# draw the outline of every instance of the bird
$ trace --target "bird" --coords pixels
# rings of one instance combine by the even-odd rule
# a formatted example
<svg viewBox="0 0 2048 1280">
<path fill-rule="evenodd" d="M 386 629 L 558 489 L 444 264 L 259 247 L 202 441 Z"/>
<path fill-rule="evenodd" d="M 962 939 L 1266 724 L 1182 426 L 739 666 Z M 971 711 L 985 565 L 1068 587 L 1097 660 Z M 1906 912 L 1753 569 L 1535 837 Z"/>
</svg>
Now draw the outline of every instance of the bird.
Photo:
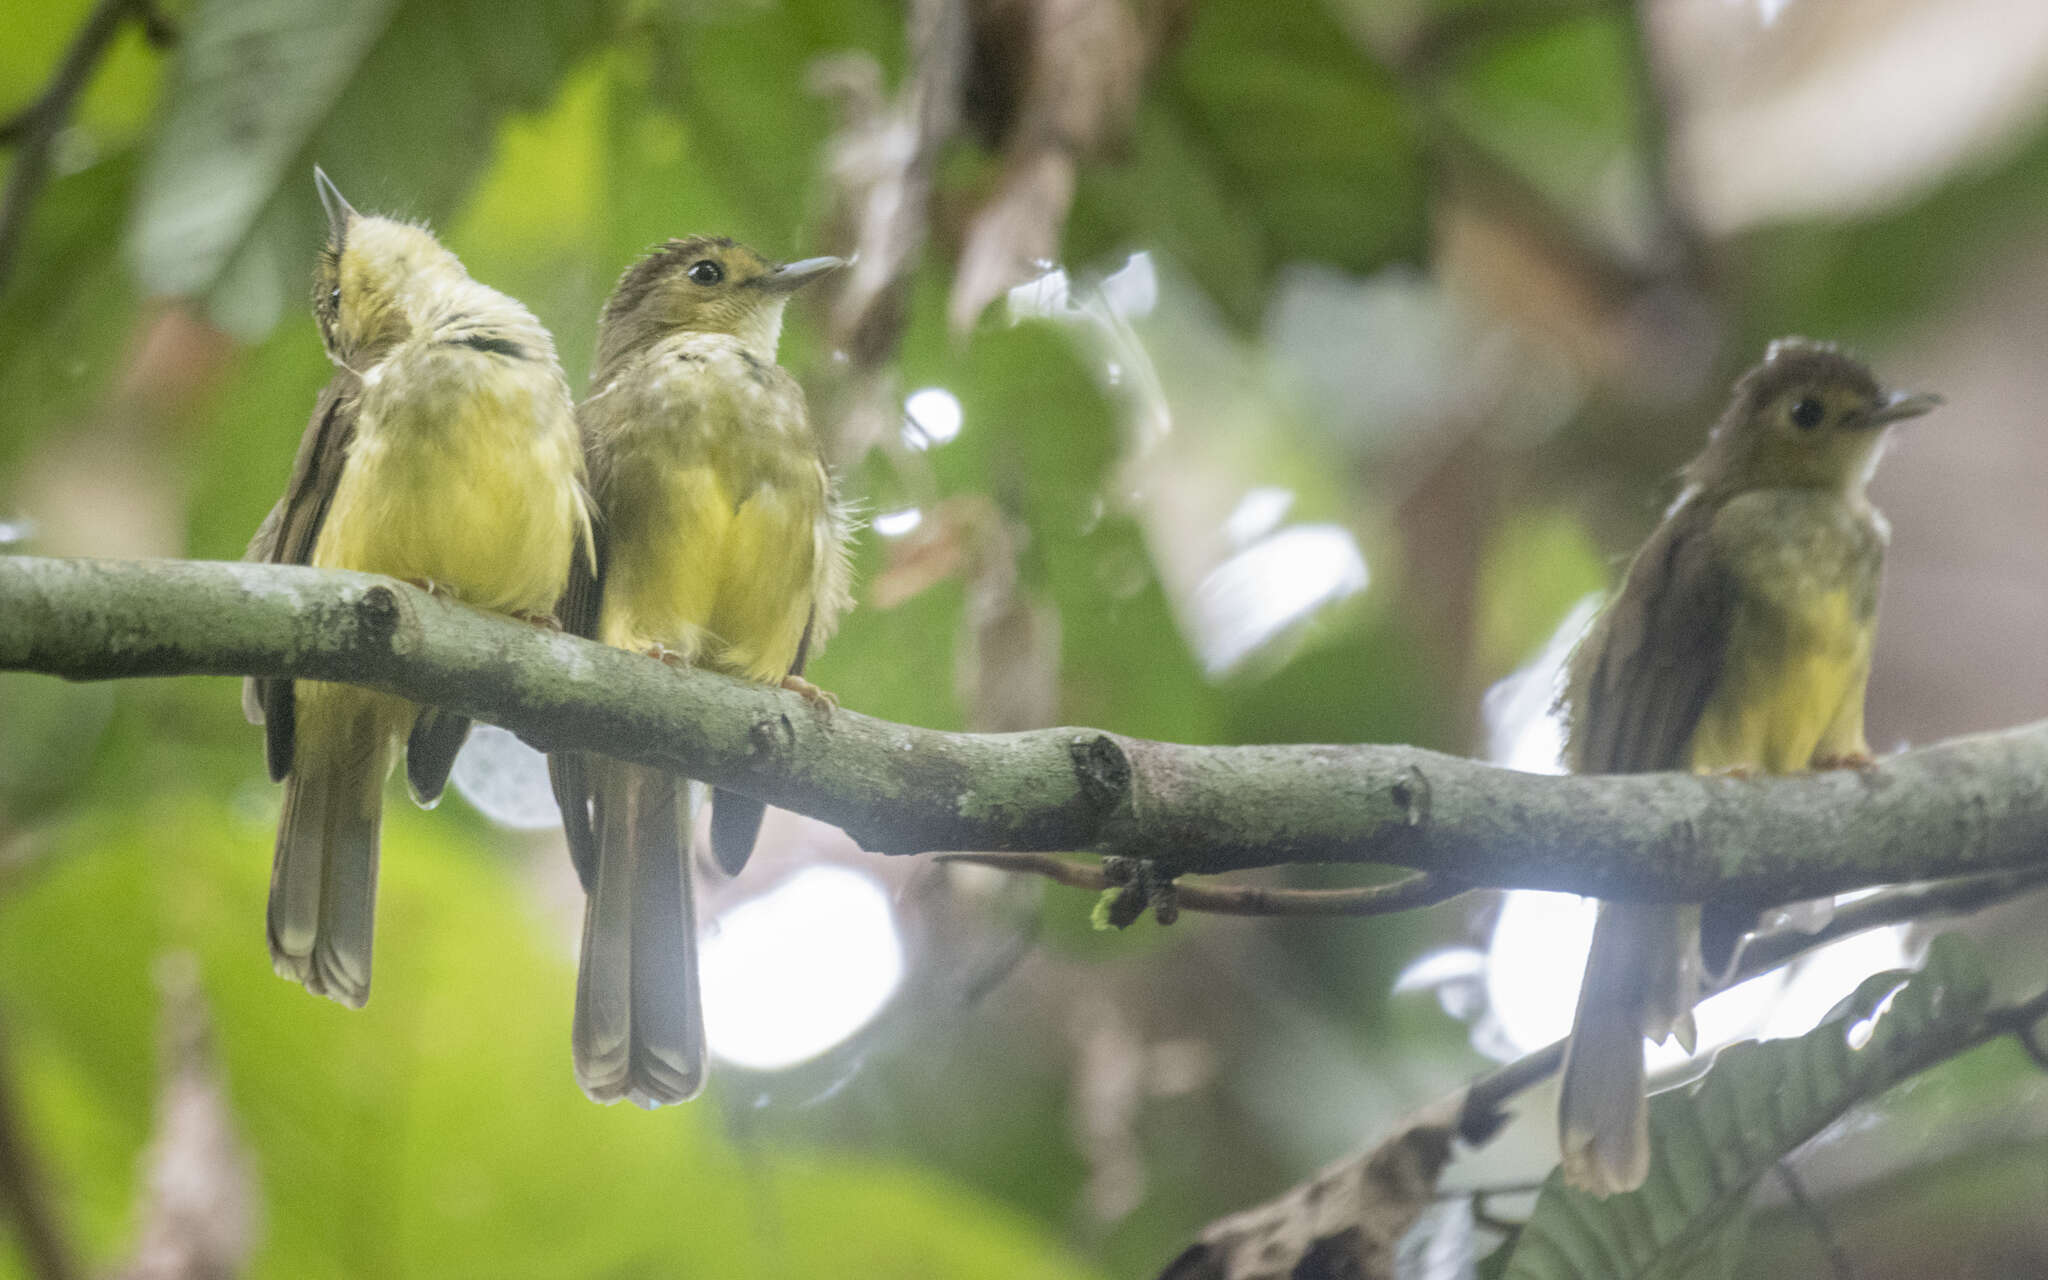
<svg viewBox="0 0 2048 1280">
<path fill-rule="evenodd" d="M 776 361 L 784 309 L 792 294 L 845 264 L 825 256 L 777 266 L 731 238 L 695 236 L 666 241 L 626 270 L 602 310 L 589 396 L 577 407 L 600 530 L 595 572 L 574 569 L 559 611 L 565 630 L 668 662 L 795 690 L 830 711 L 832 698 L 801 676 L 850 603 L 850 519 L 812 430 L 800 386 Z M 549 765 L 573 860 L 587 893 L 572 1042 L 577 1082 L 592 1100 L 655 1106 L 688 1100 L 703 1088 L 707 1060 L 698 983 L 686 780 L 665 771 L 585 753 L 557 753 Z M 764 812 L 760 801 L 721 789 L 711 796 L 712 852 L 727 874 L 738 874 L 751 852 Z"/>
<path fill-rule="evenodd" d="M 1629 565 L 1622 587 L 1576 646 L 1567 664 L 1561 697 L 1567 765 L 1575 772 L 1787 773 L 1870 764 L 1863 714 L 1889 526 L 1865 493 L 1890 425 L 1931 411 L 1941 398 L 1886 390 L 1866 365 L 1833 344 L 1783 337 L 1737 383 L 1702 452 L 1684 468 L 1681 492 Z M 1702 978 L 1700 906 L 1606 901 L 1600 907 L 1564 1065 L 1559 1114 L 1563 1174 L 1569 1184 L 1602 1196 L 1635 1189 L 1647 1178 L 1650 1155 L 1643 1041 L 1676 1035 L 1689 1052 L 1697 1042 L 1691 1012 Z M 1731 939 L 1715 944 L 1719 965 Z"/>
<path fill-rule="evenodd" d="M 596 549 L 573 402 L 549 333 L 523 304 L 470 278 L 461 261 L 421 225 L 358 212 L 317 166 L 314 177 L 328 224 L 315 273 L 313 312 L 334 374 L 318 397 L 283 495 L 261 523 L 245 559 L 382 573 L 475 606 L 545 624 L 564 589 L 572 560 L 592 561 Z M 465 718 L 368 689 L 326 682 L 260 678 L 244 685 L 245 711 L 265 729 L 268 773 L 285 786 L 266 921 L 269 947 L 276 972 L 346 1006 L 361 1007 L 369 996 L 382 793 L 400 737 L 405 735 L 408 785 L 422 806 L 437 802 L 469 726 Z"/>
</svg>

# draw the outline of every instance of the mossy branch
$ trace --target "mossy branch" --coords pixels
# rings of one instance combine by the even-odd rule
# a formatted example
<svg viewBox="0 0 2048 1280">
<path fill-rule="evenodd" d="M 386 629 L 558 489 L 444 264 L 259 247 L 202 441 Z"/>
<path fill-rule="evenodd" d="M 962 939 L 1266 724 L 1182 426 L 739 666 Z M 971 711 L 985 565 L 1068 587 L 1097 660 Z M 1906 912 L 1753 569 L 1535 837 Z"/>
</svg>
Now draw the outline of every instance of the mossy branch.
<svg viewBox="0 0 2048 1280">
<path fill-rule="evenodd" d="M 1554 777 L 1524 774 L 1416 748 L 1378 745 L 1185 746 L 1072 727 L 994 736 L 939 732 L 813 706 L 797 695 L 695 671 L 496 617 L 373 575 L 246 563 L 76 560 L 0 556 L 0 667 L 82 680 L 177 675 L 291 676 L 364 684 L 504 726 L 542 749 L 584 748 L 668 768 L 841 826 L 866 848 L 888 854 L 951 850 L 1109 853 L 1153 860 L 1164 876 L 1298 863 L 1358 862 L 1399 865 L 1472 886 L 1562 889 L 1612 898 L 1788 900 L 1868 885 L 2048 865 L 2048 722 L 1911 750 L 1869 770 L 1756 780 L 1686 776 Z"/>
</svg>

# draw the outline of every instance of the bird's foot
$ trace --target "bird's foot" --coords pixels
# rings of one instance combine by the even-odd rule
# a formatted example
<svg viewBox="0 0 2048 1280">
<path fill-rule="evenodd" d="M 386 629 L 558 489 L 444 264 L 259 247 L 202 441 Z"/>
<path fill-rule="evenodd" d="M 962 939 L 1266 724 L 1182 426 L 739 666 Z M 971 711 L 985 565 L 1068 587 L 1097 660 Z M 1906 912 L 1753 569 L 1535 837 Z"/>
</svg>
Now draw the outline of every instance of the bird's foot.
<svg viewBox="0 0 2048 1280">
<path fill-rule="evenodd" d="M 1754 766 L 1738 764 L 1711 769 L 1706 772 L 1706 776 L 1746 781 L 1756 779 L 1761 771 Z"/>
<path fill-rule="evenodd" d="M 691 665 L 687 656 L 681 652 L 658 643 L 648 647 L 645 651 L 647 655 L 673 668 L 682 669 Z"/>
<path fill-rule="evenodd" d="M 516 620 L 527 623 L 545 631 L 559 632 L 563 629 L 560 621 L 553 613 L 514 610 L 509 615 Z"/>
<path fill-rule="evenodd" d="M 1818 755 L 1813 759 L 1810 766 L 1813 771 L 1826 771 L 1852 769 L 1861 772 L 1868 771 L 1876 767 L 1876 760 L 1866 751 L 1853 751 L 1845 753 Z"/>
<path fill-rule="evenodd" d="M 407 583 L 426 592 L 431 597 L 449 596 L 453 598 L 454 592 L 452 588 L 433 579 L 424 577 L 415 577 L 403 579 Z"/>
<path fill-rule="evenodd" d="M 839 704 L 835 695 L 798 675 L 791 674 L 784 677 L 780 686 L 785 690 L 796 693 L 812 704 L 828 711 L 836 708 Z"/>
</svg>

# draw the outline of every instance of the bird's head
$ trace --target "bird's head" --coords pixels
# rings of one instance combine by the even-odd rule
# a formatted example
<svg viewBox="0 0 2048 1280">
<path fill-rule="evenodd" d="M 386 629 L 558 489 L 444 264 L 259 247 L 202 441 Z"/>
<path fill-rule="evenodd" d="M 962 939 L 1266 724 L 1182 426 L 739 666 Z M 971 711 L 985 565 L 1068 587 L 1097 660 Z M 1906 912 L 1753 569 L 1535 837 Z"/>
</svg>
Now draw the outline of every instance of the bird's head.
<svg viewBox="0 0 2048 1280">
<path fill-rule="evenodd" d="M 1706 449 L 1688 470 L 1688 480 L 1699 488 L 1858 488 L 1868 479 L 1887 425 L 1928 412 L 1943 401 L 1936 394 L 1890 391 L 1881 385 L 1866 365 L 1833 345 L 1797 337 L 1771 342 L 1763 360 L 1741 377 Z"/>
<path fill-rule="evenodd" d="M 734 336 L 753 356 L 772 363 L 778 346 L 784 307 L 793 293 L 844 265 L 842 258 L 817 257 L 777 266 L 747 246 L 723 237 L 695 236 L 666 242 L 630 267 L 622 276 L 605 307 L 600 324 L 598 364 L 602 369 L 630 350 L 675 332 L 719 333 Z"/>
<path fill-rule="evenodd" d="M 470 279 L 460 261 L 424 228 L 393 219 L 357 213 L 322 170 L 315 168 L 315 179 L 328 220 L 328 238 L 317 264 L 312 304 L 329 356 L 337 363 L 360 372 L 367 369 L 420 324 L 437 291 Z"/>
</svg>

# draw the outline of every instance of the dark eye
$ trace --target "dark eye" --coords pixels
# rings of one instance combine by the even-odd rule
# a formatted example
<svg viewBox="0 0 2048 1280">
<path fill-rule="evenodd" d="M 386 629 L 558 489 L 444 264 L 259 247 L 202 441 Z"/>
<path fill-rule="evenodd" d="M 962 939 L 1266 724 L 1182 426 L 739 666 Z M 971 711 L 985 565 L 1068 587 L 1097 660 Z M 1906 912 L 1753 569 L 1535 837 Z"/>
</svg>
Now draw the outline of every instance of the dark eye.
<svg viewBox="0 0 2048 1280">
<path fill-rule="evenodd" d="M 342 295 L 341 287 L 337 286 L 331 290 L 327 300 L 328 308 L 331 313 L 338 313 Z"/>
<path fill-rule="evenodd" d="M 1791 421 L 1802 430 L 1810 430 L 1820 425 L 1825 416 L 1824 406 L 1816 399 L 1809 397 L 1796 401 L 1791 410 Z"/>
<path fill-rule="evenodd" d="M 724 273 L 720 265 L 715 260 L 705 259 L 696 262 L 687 269 L 687 276 L 691 281 L 701 286 L 710 286 L 718 284 L 724 277 Z"/>
</svg>

